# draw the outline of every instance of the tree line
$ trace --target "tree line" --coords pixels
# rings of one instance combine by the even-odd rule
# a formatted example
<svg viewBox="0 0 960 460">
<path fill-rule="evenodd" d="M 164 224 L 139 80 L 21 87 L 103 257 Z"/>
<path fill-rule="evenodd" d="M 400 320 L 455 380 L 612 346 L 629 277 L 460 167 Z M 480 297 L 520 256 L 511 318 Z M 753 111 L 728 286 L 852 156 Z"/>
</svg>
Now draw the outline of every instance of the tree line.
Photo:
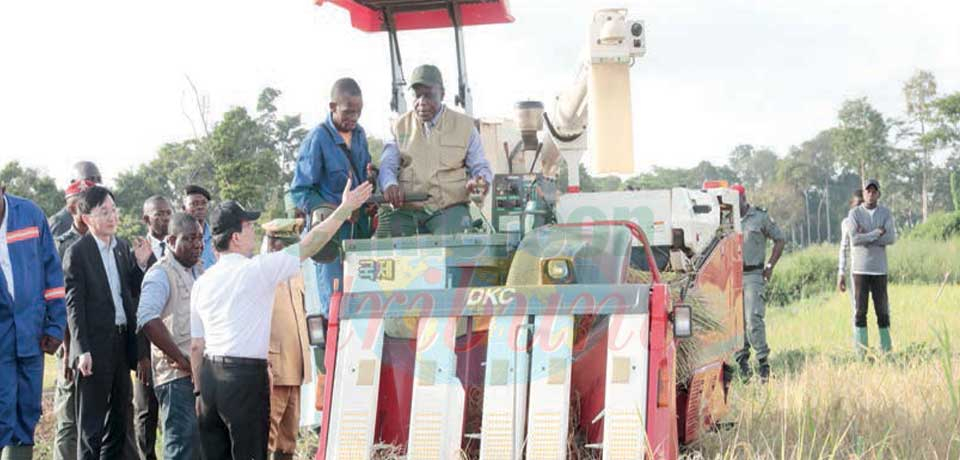
<svg viewBox="0 0 960 460">
<path fill-rule="evenodd" d="M 884 202 L 895 212 L 899 227 L 908 229 L 925 220 L 933 212 L 960 211 L 960 91 L 944 94 L 939 93 L 933 73 L 918 70 L 902 87 L 904 110 L 895 116 L 882 115 L 865 97 L 843 101 L 835 121 L 815 136 L 781 154 L 767 147 L 747 144 L 734 146 L 725 164 L 717 165 L 704 161 L 691 168 L 666 168 L 653 166 L 650 171 L 624 179 L 617 177 L 592 177 L 581 167 L 581 188 L 585 191 L 599 191 L 682 187 L 699 188 L 705 180 L 725 180 L 746 186 L 751 202 L 767 208 L 797 246 L 839 239 L 839 223 L 846 214 L 849 195 L 868 176 L 881 180 Z M 274 218 L 288 213 L 283 193 L 291 180 L 300 143 L 308 133 L 299 115 L 279 114 L 275 103 L 282 92 L 268 87 L 260 93 L 253 111 L 243 107 L 233 108 L 212 124 L 207 123 L 203 104 L 199 103 L 201 125 L 192 139 L 164 144 L 151 161 L 121 173 L 113 184 L 122 213 L 121 235 L 141 234 L 140 208 L 145 198 L 157 194 L 178 199 L 185 184 L 200 184 L 220 199 L 235 199 Z M 49 216 L 63 206 L 62 189 L 45 173 L 10 161 L 0 171 L 0 179 L 8 185 L 8 191 L 35 199 Z M 383 144 L 380 139 L 370 138 L 371 154 L 378 158 Z M 561 167 L 561 183 L 566 178 Z"/>
<path fill-rule="evenodd" d="M 651 171 L 622 180 L 616 177 L 596 178 L 583 175 L 583 191 L 666 188 L 679 186 L 697 188 L 706 180 L 724 180 L 741 183 L 747 188 L 750 201 L 767 208 L 795 244 L 800 246 L 827 241 L 838 241 L 840 222 L 847 212 L 850 195 L 867 178 L 876 178 L 881 181 L 884 202 L 895 214 L 898 227 L 907 230 L 926 220 L 934 212 L 960 212 L 960 91 L 939 94 L 934 74 L 919 69 L 902 87 L 903 112 L 894 116 L 886 116 L 873 107 L 866 97 L 847 100 L 842 103 L 833 123 L 812 138 L 779 154 L 768 147 L 745 144 L 733 147 L 726 164 L 716 165 L 705 161 L 692 168 L 663 168 L 654 166 Z"/>
</svg>

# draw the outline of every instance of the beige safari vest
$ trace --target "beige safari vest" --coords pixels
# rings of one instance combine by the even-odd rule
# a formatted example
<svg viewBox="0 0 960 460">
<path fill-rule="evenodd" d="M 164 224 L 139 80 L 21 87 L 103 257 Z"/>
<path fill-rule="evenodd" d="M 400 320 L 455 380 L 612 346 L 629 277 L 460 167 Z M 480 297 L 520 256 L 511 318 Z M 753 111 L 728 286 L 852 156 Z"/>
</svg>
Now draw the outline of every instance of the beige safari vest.
<svg viewBox="0 0 960 460">
<path fill-rule="evenodd" d="M 465 162 L 467 145 L 474 127 L 474 120 L 468 116 L 444 107 L 436 126 L 427 131 L 415 112 L 409 111 L 396 121 L 393 129 L 398 149 L 401 155 L 401 167 L 398 180 L 404 193 L 427 193 L 430 198 L 426 203 L 409 203 L 414 207 L 424 206 L 434 210 L 439 210 L 454 205 L 468 202 L 469 196 L 466 189 L 467 175 Z"/>
<path fill-rule="evenodd" d="M 153 270 L 163 270 L 166 274 L 169 284 L 169 295 L 160 316 L 161 321 L 169 332 L 174 342 L 185 355 L 190 356 L 191 335 L 190 320 L 190 300 L 192 287 L 195 280 L 189 270 L 181 265 L 172 255 L 172 251 L 168 250 L 167 254 L 150 269 Z M 154 385 L 158 386 L 183 377 L 189 377 L 190 373 L 173 368 L 166 356 L 157 346 L 151 344 L 151 357 L 154 373 Z M 203 268 L 198 268 L 201 274 Z"/>
</svg>

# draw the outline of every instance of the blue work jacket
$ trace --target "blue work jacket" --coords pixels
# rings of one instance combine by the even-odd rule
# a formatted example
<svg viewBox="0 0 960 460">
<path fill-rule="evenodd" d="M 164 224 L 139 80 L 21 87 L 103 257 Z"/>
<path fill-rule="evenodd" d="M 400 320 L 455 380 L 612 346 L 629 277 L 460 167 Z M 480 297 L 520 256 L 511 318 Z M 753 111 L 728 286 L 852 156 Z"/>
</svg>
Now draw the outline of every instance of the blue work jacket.
<svg viewBox="0 0 960 460">
<path fill-rule="evenodd" d="M 6 239 L 14 280 L 14 294 L 11 298 L 4 273 L 0 270 L 0 334 L 14 333 L 16 338 L 16 356 L 21 358 L 41 355 L 40 339 L 46 335 L 62 340 L 66 321 L 64 281 L 61 264 L 46 218 L 38 206 L 26 199 L 7 194 L 7 230 Z"/>
<path fill-rule="evenodd" d="M 290 191 L 296 207 L 308 213 L 322 203 L 335 206 L 340 204 L 343 191 L 348 176 L 355 176 L 352 184 L 354 188 L 361 182 L 367 180 L 367 166 L 371 161 L 365 132 L 359 124 L 351 132 L 351 144 L 347 146 L 344 140 L 333 124 L 332 117 L 329 113 L 326 121 L 314 128 L 302 142 L 298 155 L 296 167 Z M 348 146 L 353 163 L 353 167 L 343 148 Z"/>
</svg>

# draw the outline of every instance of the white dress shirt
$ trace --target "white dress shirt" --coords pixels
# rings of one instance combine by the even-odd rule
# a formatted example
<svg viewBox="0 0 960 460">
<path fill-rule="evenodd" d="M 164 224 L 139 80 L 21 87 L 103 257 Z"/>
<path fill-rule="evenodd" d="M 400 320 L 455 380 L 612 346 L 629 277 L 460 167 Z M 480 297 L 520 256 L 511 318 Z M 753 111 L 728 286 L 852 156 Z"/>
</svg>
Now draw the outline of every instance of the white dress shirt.
<svg viewBox="0 0 960 460">
<path fill-rule="evenodd" d="M 109 244 L 103 242 L 100 238 L 93 237 L 96 242 L 107 277 L 115 309 L 115 325 L 121 326 L 127 324 L 124 307 L 122 300 L 122 286 L 114 252 L 117 245 L 116 237 L 111 237 Z"/>
<path fill-rule="evenodd" d="M 12 263 L 9 254 L 9 250 L 6 239 L 8 223 L 10 211 L 9 204 L 5 196 L 3 196 L 5 212 L 0 226 L 0 270 L 2 270 L 10 297 L 13 299 L 15 295 L 13 274 L 12 267 Z"/>
<path fill-rule="evenodd" d="M 152 251 L 158 262 L 162 258 L 165 253 L 166 249 L 166 242 L 155 238 L 152 234 L 148 232 L 148 240 L 150 243 Z"/>
<path fill-rule="evenodd" d="M 248 258 L 234 253 L 221 255 L 217 263 L 207 271 L 195 282 L 191 294 L 191 337 L 205 339 L 205 355 L 222 356 L 241 358 L 267 359 L 268 355 L 274 294 L 277 284 L 296 275 L 300 268 L 300 261 L 296 251 L 281 251 Z"/>
</svg>

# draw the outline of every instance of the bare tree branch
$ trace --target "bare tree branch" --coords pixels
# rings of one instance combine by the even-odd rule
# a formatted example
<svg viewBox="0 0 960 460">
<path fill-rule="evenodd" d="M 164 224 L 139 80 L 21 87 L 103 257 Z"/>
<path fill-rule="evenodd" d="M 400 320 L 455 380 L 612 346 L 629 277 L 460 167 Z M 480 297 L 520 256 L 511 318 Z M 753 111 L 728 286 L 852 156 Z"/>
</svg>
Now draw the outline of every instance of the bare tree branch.
<svg viewBox="0 0 960 460">
<path fill-rule="evenodd" d="M 195 102 L 205 136 L 209 136 L 209 126 L 206 118 L 209 107 L 208 101 L 205 96 L 201 96 L 196 86 L 189 75 L 185 74 L 185 77 L 193 92 Z"/>
</svg>

